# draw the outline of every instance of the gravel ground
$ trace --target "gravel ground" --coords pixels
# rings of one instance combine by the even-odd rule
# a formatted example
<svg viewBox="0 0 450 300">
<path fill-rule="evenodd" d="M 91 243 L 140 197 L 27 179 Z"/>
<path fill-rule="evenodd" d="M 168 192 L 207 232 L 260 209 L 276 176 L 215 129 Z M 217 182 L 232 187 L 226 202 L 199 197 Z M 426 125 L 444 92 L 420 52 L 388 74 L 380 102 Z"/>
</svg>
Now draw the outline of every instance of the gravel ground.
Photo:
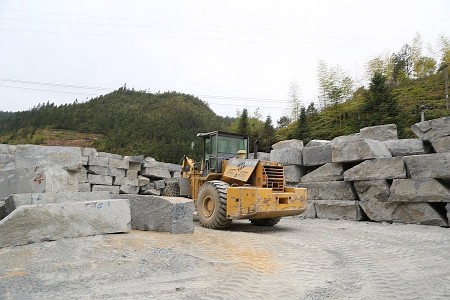
<svg viewBox="0 0 450 300">
<path fill-rule="evenodd" d="M 194 234 L 182 235 L 172 235 L 168 233 L 133 231 L 127 234 L 106 235 L 39 243 L 16 247 L 0 249 L 0 299 L 149 299 L 273 299 L 450 299 L 450 229 L 430 226 L 408 225 L 292 218 L 285 218 L 275 227 L 267 228 L 253 226 L 247 221 L 237 222 L 227 231 L 210 230 L 197 226 Z"/>
</svg>

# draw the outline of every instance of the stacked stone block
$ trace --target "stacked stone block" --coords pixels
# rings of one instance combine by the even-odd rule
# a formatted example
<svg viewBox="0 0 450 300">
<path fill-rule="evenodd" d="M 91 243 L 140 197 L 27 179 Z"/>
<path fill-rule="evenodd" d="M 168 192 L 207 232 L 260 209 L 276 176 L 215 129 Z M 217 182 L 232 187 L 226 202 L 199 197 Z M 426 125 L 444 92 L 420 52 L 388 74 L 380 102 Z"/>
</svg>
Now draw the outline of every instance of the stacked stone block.
<svg viewBox="0 0 450 300">
<path fill-rule="evenodd" d="M 303 166 L 302 153 L 303 145 L 303 141 L 294 139 L 292 140 L 281 141 L 271 146 L 273 149 L 270 153 L 270 161 L 278 162 L 284 165 L 284 174 L 286 181 L 287 185 L 293 185 L 300 180 L 301 176 L 305 173 Z"/>
</svg>

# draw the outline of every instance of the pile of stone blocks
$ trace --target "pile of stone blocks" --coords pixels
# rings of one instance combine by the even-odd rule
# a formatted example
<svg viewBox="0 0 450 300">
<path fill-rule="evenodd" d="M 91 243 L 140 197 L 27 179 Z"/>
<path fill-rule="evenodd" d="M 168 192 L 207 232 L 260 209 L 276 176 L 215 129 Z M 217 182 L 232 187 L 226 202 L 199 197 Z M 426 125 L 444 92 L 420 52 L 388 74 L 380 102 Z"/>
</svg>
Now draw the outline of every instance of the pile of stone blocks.
<svg viewBox="0 0 450 300">
<path fill-rule="evenodd" d="M 362 128 L 358 134 L 338 137 L 331 141 L 313 140 L 304 147 L 298 147 L 297 152 L 301 152 L 301 158 L 297 153 L 297 161 L 288 161 L 304 172 L 295 186 L 308 188 L 308 210 L 304 213 L 304 217 L 338 219 L 365 220 L 448 226 L 448 216 L 450 209 L 450 161 L 450 117 L 420 123 L 413 125 L 412 129 L 418 137 L 417 139 L 398 139 L 396 125 L 392 124 Z M 275 146 L 271 158 L 283 162 L 278 156 Z"/>
</svg>

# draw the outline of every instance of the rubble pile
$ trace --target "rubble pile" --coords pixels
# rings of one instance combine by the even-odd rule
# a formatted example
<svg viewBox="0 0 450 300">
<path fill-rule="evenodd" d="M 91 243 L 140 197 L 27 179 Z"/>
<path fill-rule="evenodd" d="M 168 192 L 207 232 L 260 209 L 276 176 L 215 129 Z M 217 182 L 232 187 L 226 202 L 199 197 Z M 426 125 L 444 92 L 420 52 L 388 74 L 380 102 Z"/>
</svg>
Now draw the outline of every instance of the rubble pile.
<svg viewBox="0 0 450 300">
<path fill-rule="evenodd" d="M 274 145 L 269 158 L 285 164 L 285 174 L 288 185 L 308 188 L 308 210 L 302 215 L 312 218 L 367 220 L 443 226 L 448 226 L 450 211 L 450 116 L 419 123 L 411 126 L 418 139 L 398 139 L 396 125 L 392 124 L 362 128 L 358 134 L 338 137 L 331 141 L 313 140 L 303 147 L 301 141 L 294 140 L 281 142 Z"/>
</svg>

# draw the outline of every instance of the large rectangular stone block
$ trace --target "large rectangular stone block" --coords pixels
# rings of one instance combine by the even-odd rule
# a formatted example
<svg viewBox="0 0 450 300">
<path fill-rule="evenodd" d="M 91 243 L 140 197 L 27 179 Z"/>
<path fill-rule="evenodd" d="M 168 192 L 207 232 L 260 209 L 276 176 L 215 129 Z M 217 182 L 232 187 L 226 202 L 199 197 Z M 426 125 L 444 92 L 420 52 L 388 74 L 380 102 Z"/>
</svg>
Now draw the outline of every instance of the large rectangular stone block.
<svg viewBox="0 0 450 300">
<path fill-rule="evenodd" d="M 333 139 L 332 144 L 332 162 L 354 162 L 377 158 L 387 158 L 392 157 L 389 151 L 386 147 L 383 142 L 375 140 L 369 139 L 364 139 L 357 135 L 351 136 L 344 136 Z"/>
<path fill-rule="evenodd" d="M 410 156 L 406 156 L 405 160 L 408 171 L 411 178 L 437 178 L 450 179 L 450 153 L 438 153 L 432 154 Z"/>
<path fill-rule="evenodd" d="M 68 192 L 74 192 L 78 191 L 78 181 L 77 174 L 66 170 L 61 167 L 33 167 L 31 168 L 26 168 L 0 172 L 0 199 L 5 198 L 12 194 L 21 193 L 32 193 L 55 192 L 65 191 Z"/>
<path fill-rule="evenodd" d="M 394 140 L 390 140 L 382 141 L 387 148 L 393 157 L 402 156 L 417 155 L 429 153 L 430 151 L 429 147 L 425 147 L 423 141 L 419 139 L 398 139 Z"/>
<path fill-rule="evenodd" d="M 300 179 L 303 174 L 305 174 L 305 171 L 303 167 L 301 166 L 293 165 L 289 165 L 291 166 L 285 166 L 283 167 L 284 171 L 284 174 L 286 182 L 295 183 L 301 182 L 300 181 Z"/>
<path fill-rule="evenodd" d="M 347 181 L 376 180 L 387 179 L 399 179 L 406 178 L 406 170 L 404 161 L 402 157 L 396 157 L 392 158 L 382 158 L 370 160 L 365 161 L 344 172 L 344 180 Z"/>
<path fill-rule="evenodd" d="M 109 162 L 108 158 L 104 157 L 94 156 L 89 156 L 88 163 L 89 166 L 100 166 L 109 167 Z"/>
<path fill-rule="evenodd" d="M 317 218 L 337 220 L 341 219 L 352 220 L 362 220 L 363 218 L 360 208 L 356 201 L 329 200 L 322 201 L 316 201 L 314 202 Z"/>
<path fill-rule="evenodd" d="M 131 216 L 131 226 L 133 229 L 157 231 L 162 231 L 174 233 L 193 233 L 194 229 L 193 219 L 194 207 L 193 200 L 179 197 L 165 197 L 146 195 L 113 195 L 113 197 L 125 197 L 130 200 Z"/>
<path fill-rule="evenodd" d="M 124 158 L 122 156 L 118 154 L 114 154 L 105 152 L 98 152 L 98 156 L 101 157 L 107 158 L 110 159 L 115 159 L 120 160 Z"/>
<path fill-rule="evenodd" d="M 373 221 L 398 222 L 408 224 L 417 224 L 428 225 L 445 226 L 449 223 L 435 210 L 427 203 L 409 203 L 387 202 L 373 202 L 369 201 L 365 202 L 360 201 L 359 204 L 369 219 Z"/>
<path fill-rule="evenodd" d="M 331 145 L 329 142 L 328 144 L 317 146 L 306 147 L 302 149 L 303 161 L 303 165 L 307 166 L 311 166 L 322 165 L 327 163 L 331 163 L 332 159 L 332 150 Z"/>
<path fill-rule="evenodd" d="M 328 140 L 320 140 L 314 139 L 310 141 L 304 146 L 307 147 L 320 146 L 329 144 L 332 142 Z"/>
<path fill-rule="evenodd" d="M 450 202 L 450 189 L 446 187 L 436 180 L 431 178 L 418 178 L 416 179 L 395 179 L 392 184 L 390 188 L 390 195 L 388 200 L 392 202 Z"/>
<path fill-rule="evenodd" d="M 21 206 L 15 210 L 0 222 L 0 248 L 10 246 L 20 245 L 43 241 L 56 240 L 63 238 L 68 238 L 110 233 L 129 232 L 131 218 L 129 202 L 127 199 L 118 199 L 116 200 L 106 200 L 64 203 L 41 205 L 27 205 Z"/>
<path fill-rule="evenodd" d="M 301 181 L 302 183 L 311 182 L 317 182 L 338 181 L 342 181 L 344 178 L 344 169 L 342 163 L 328 163 L 324 165 L 311 172 L 306 174 L 307 175 L 302 176 Z"/>
<path fill-rule="evenodd" d="M 105 192 L 59 192 L 57 193 L 50 192 L 46 193 L 28 193 L 14 194 L 5 199 L 6 209 L 7 214 L 11 213 L 15 208 L 25 205 L 43 205 L 57 203 L 73 202 L 92 201 L 92 200 L 109 199 L 110 198 L 109 193 Z"/>
<path fill-rule="evenodd" d="M 93 174 L 106 176 L 110 176 L 110 168 L 107 166 L 92 165 L 88 166 L 89 173 Z"/>
<path fill-rule="evenodd" d="M 358 181 L 354 181 L 354 186 L 360 200 L 361 201 L 379 201 L 383 202 L 387 201 L 390 194 L 390 189 L 387 181 L 383 179 L 383 180 Z"/>
<path fill-rule="evenodd" d="M 308 193 L 308 200 L 355 200 L 357 199 L 354 194 L 350 182 L 336 181 L 330 181 L 328 182 L 316 182 L 300 183 L 296 185 L 296 187 L 307 188 Z"/>
<path fill-rule="evenodd" d="M 172 176 L 171 175 L 168 169 L 164 167 L 159 167 L 155 166 L 153 167 L 147 167 L 142 169 L 140 173 L 140 175 L 146 176 L 152 178 L 161 179 L 165 178 L 169 178 Z"/>
<path fill-rule="evenodd" d="M 283 164 L 284 165 L 302 165 L 302 148 L 281 148 L 283 149 L 276 150 L 272 150 L 270 153 L 270 161 L 278 162 Z"/>
<path fill-rule="evenodd" d="M 303 142 L 302 140 L 292 139 L 290 140 L 284 140 L 276 143 L 272 145 L 272 149 L 277 150 L 295 148 L 303 148 Z"/>
<path fill-rule="evenodd" d="M 444 137 L 450 136 L 450 116 L 446 116 L 448 117 L 444 117 L 423 122 L 417 123 L 411 126 L 412 131 L 421 139 L 425 141 L 429 141 L 432 142 L 436 139 Z"/>
<path fill-rule="evenodd" d="M 15 155 L 15 153 L 17 146 L 15 145 L 4 144 L 0 144 L 0 153 L 3 154 L 8 154 Z"/>
<path fill-rule="evenodd" d="M 446 153 L 450 152 L 450 136 L 445 137 L 435 138 L 434 138 L 432 142 L 432 146 L 437 153 Z"/>
<path fill-rule="evenodd" d="M 394 124 L 385 124 L 387 125 L 382 125 L 367 127 L 360 129 L 360 135 L 365 138 L 370 139 L 381 141 L 391 140 L 396 139 L 398 139 L 397 126 Z"/>
<path fill-rule="evenodd" d="M 119 194 L 119 190 L 120 188 L 119 186 L 115 186 L 99 185 L 94 185 L 96 184 L 92 185 L 91 186 L 92 193 L 93 192 L 105 191 L 111 194 Z"/>
<path fill-rule="evenodd" d="M 111 185 L 113 184 L 113 180 L 112 176 L 97 175 L 93 174 L 88 174 L 88 180 L 91 184 L 106 185 Z"/>
<path fill-rule="evenodd" d="M 114 159 L 110 158 L 108 161 L 110 167 L 113 168 L 128 170 L 130 164 L 128 160 L 124 159 Z"/>
<path fill-rule="evenodd" d="M 81 148 L 79 147 L 46 146 L 26 145 L 18 145 L 15 154 L 15 168 L 43 167 L 62 167 L 68 170 L 76 170 L 81 168 L 82 163 L 81 156 Z"/>
</svg>

